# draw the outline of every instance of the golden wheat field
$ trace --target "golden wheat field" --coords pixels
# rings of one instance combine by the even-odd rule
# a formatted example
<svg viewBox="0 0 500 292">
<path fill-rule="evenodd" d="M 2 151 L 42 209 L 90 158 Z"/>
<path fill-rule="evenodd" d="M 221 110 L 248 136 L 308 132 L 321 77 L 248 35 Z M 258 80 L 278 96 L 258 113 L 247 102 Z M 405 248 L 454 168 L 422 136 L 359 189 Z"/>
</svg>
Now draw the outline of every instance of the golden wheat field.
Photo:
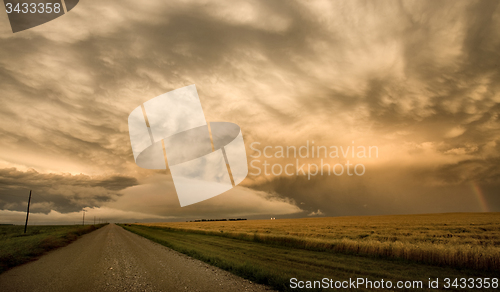
<svg viewBox="0 0 500 292">
<path fill-rule="evenodd" d="M 442 214 L 342 217 L 265 220 L 197 222 L 165 223 L 149 223 L 143 225 L 154 226 L 190 232 L 210 234 L 259 242 L 290 246 L 304 249 L 351 253 L 392 258 L 398 258 L 431 264 L 470 268 L 484 270 L 493 270 L 500 269 L 500 213 L 450 213 Z"/>
</svg>

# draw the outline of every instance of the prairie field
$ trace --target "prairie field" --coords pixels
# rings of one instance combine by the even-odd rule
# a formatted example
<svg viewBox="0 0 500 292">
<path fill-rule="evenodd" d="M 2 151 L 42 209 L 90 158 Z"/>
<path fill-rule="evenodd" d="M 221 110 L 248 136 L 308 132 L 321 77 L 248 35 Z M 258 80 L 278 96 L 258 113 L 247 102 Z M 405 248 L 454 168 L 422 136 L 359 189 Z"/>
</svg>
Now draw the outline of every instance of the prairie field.
<svg viewBox="0 0 500 292">
<path fill-rule="evenodd" d="M 316 251 L 322 251 L 407 260 L 432 265 L 488 271 L 500 270 L 500 213 L 449 213 L 441 214 L 341 217 L 265 220 L 196 222 L 162 223 L 151 223 L 143 225 L 193 233 L 212 235 Z"/>
</svg>

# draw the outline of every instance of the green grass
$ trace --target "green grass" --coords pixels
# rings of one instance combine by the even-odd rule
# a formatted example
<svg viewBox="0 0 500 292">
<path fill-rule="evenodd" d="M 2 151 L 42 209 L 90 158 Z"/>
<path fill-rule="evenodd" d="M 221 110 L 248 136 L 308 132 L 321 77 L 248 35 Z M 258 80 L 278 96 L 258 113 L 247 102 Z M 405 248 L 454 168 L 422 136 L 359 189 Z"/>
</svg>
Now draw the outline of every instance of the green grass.
<svg viewBox="0 0 500 292">
<path fill-rule="evenodd" d="M 323 252 L 259 242 L 245 240 L 222 236 L 139 225 L 128 225 L 120 225 L 130 231 L 180 252 L 231 272 L 252 281 L 268 285 L 280 291 L 291 291 L 289 284 L 290 278 L 296 278 L 300 280 L 320 280 L 326 277 L 336 280 L 347 280 L 351 278 L 366 278 L 372 281 L 384 279 L 392 282 L 422 280 L 426 286 L 428 279 L 443 278 L 498 277 L 494 272 L 471 270 L 432 266 L 399 259 L 387 259 L 332 252 Z"/>
<path fill-rule="evenodd" d="M 24 232 L 24 226 L 0 226 L 0 274 L 15 266 L 34 260 L 48 251 L 64 246 L 75 240 L 80 236 L 104 226 L 104 223 L 99 225 L 75 226 L 76 225 L 66 226 L 29 226 L 25 235 Z"/>
</svg>

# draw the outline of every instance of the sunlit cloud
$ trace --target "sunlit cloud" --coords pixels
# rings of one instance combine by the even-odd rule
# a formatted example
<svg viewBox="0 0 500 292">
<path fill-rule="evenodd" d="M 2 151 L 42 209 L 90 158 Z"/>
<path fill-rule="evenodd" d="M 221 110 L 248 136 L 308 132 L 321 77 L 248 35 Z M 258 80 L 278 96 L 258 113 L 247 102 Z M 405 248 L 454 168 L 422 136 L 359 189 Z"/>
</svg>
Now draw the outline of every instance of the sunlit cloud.
<svg viewBox="0 0 500 292">
<path fill-rule="evenodd" d="M 340 1 L 235 2 L 219 1 L 149 1 L 139 5 L 137 1 L 108 1 L 97 6 L 83 1 L 69 14 L 44 25 L 12 35 L 6 14 L 0 14 L 0 149 L 1 209 L 22 212 L 28 189 L 49 198 L 33 202 L 37 213 L 71 214 L 83 208 L 103 208 L 154 215 L 157 220 L 203 216 L 221 217 L 278 214 L 285 216 L 306 216 L 321 211 L 325 216 L 425 212 L 474 211 L 484 209 L 500 211 L 500 201 L 495 188 L 499 185 L 500 129 L 500 63 L 500 10 L 496 1 L 453 2 L 449 1 L 392 1 L 386 2 Z M 289 145 L 299 147 L 312 140 L 318 145 L 376 145 L 380 151 L 377 159 L 365 160 L 366 174 L 361 177 L 342 177 L 320 176 L 304 181 L 304 177 L 249 175 L 239 188 L 189 208 L 180 208 L 168 173 L 143 169 L 134 164 L 127 126 L 127 116 L 137 105 L 166 92 L 195 83 L 208 122 L 227 121 L 240 125 L 249 155 L 251 142 L 260 142 L 262 146 Z M 110 189 L 95 183 L 113 177 L 127 178 L 121 189 Z M 481 190 L 483 208 L 478 205 L 471 183 Z M 269 158 L 269 163 L 289 164 L 291 159 Z M 34 173 L 43 178 L 43 184 L 30 181 Z M 88 185 L 74 185 L 81 173 Z M 309 158 L 304 163 L 320 163 L 317 159 Z"/>
</svg>

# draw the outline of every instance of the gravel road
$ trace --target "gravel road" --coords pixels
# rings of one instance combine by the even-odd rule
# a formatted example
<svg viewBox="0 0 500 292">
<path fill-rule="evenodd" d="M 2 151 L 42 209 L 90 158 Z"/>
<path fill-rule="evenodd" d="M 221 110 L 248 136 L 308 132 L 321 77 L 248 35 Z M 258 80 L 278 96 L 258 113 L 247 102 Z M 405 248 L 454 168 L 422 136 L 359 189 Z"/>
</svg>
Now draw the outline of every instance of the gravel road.
<svg viewBox="0 0 500 292">
<path fill-rule="evenodd" d="M 184 255 L 125 230 L 117 225 L 111 224 L 85 235 L 68 246 L 52 251 L 35 261 L 14 268 L 0 275 L 0 291 L 161 291 L 271 291 L 267 287 L 253 283 L 212 266 Z"/>
</svg>

